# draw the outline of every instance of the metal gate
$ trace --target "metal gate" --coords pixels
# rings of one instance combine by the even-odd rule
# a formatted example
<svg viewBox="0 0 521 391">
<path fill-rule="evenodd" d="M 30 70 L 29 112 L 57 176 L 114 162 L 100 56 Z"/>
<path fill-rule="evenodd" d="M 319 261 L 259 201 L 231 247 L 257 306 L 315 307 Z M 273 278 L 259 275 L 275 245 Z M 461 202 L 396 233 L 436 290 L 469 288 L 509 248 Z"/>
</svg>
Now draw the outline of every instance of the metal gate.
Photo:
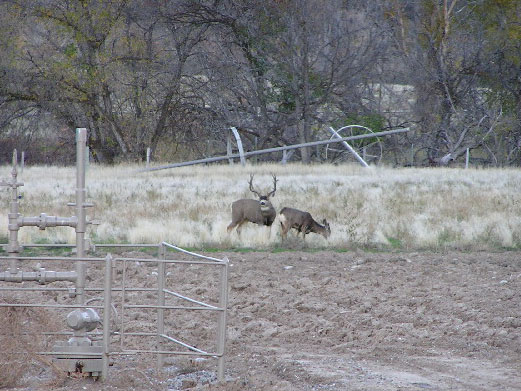
<svg viewBox="0 0 521 391">
<path fill-rule="evenodd" d="M 158 256 L 149 258 L 121 257 L 108 254 L 103 258 L 37 257 L 19 257 L 20 262 L 27 267 L 33 262 L 33 271 L 46 264 L 64 263 L 66 268 L 79 262 L 89 264 L 87 275 L 93 284 L 85 286 L 86 300 L 84 306 L 74 303 L 73 297 L 63 303 L 37 302 L 37 298 L 57 292 L 62 295 L 73 292 L 72 284 L 66 281 L 52 279 L 53 273 L 48 270 L 41 274 L 45 279 L 38 280 L 36 272 L 34 281 L 40 284 L 24 282 L 23 287 L 13 281 L 0 281 L 0 292 L 9 292 L 11 296 L 19 292 L 32 292 L 31 300 L 0 303 L 0 307 L 40 307 L 55 311 L 58 318 L 65 316 L 65 311 L 74 310 L 66 316 L 68 324 L 74 331 L 56 331 L 42 330 L 39 336 L 55 344 L 50 348 L 36 353 L 52 356 L 57 364 L 69 372 L 79 372 L 106 379 L 109 375 L 109 364 L 122 356 L 146 354 L 156 355 L 158 368 L 163 366 L 164 357 L 169 355 L 210 357 L 217 359 L 217 378 L 223 381 L 226 332 L 226 319 L 228 294 L 228 258 L 219 259 L 190 252 L 168 243 L 164 242 L 156 245 L 98 245 L 94 247 L 122 247 L 157 248 Z M 196 341 L 186 340 L 176 334 L 190 334 L 183 322 L 194 323 L 195 313 L 210 313 L 196 326 L 207 331 L 204 339 Z M 179 291 L 175 280 L 184 277 L 184 286 L 196 292 L 199 288 L 206 293 L 204 300 Z M 137 316 L 145 319 L 140 322 L 143 329 L 137 330 L 132 325 L 132 319 Z M 202 277 L 203 272 L 209 286 L 200 288 L 197 283 Z M 182 259 L 170 259 L 173 252 L 184 254 Z M 9 257 L 0 257 L 0 265 L 9 263 Z M 55 340 L 70 336 L 69 343 Z M 79 323 L 86 324 L 86 328 L 75 328 Z M 56 281 L 58 286 L 48 285 Z M 141 283 L 136 276 L 141 276 Z M 75 313 L 75 309 L 83 312 Z"/>
</svg>

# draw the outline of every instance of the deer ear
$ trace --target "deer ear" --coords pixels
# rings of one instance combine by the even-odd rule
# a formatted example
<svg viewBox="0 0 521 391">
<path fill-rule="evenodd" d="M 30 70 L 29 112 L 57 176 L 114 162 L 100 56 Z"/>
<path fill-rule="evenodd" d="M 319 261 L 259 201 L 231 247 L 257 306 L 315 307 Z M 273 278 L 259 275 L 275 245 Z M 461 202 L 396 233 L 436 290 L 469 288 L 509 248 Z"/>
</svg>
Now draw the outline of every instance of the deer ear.
<svg viewBox="0 0 521 391">
<path fill-rule="evenodd" d="M 322 221 L 323 225 L 327 225 L 327 220 L 325 219 L 323 219 L 323 223 Z"/>
</svg>

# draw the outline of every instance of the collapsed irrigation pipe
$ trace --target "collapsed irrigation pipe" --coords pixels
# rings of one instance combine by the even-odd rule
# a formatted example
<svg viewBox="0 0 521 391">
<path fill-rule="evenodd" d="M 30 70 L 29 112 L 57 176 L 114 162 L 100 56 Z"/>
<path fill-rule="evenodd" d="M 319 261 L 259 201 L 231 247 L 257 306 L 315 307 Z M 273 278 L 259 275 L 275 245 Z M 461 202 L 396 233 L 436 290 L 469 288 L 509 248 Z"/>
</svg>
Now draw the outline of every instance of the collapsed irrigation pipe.
<svg viewBox="0 0 521 391">
<path fill-rule="evenodd" d="M 297 144 L 287 146 L 275 147 L 261 150 L 244 152 L 243 156 L 246 157 L 256 155 L 300 148 L 312 146 L 323 145 L 332 143 L 363 139 L 374 137 L 378 137 L 407 132 L 411 130 L 410 128 L 401 128 L 398 129 L 367 134 L 346 137 L 334 139 L 317 141 Z M 226 160 L 233 158 L 238 158 L 242 156 L 239 153 L 238 153 L 221 156 L 207 158 L 184 162 L 170 164 L 138 170 L 138 172 L 143 172 L 154 171 L 206 163 L 209 163 Z"/>
</svg>

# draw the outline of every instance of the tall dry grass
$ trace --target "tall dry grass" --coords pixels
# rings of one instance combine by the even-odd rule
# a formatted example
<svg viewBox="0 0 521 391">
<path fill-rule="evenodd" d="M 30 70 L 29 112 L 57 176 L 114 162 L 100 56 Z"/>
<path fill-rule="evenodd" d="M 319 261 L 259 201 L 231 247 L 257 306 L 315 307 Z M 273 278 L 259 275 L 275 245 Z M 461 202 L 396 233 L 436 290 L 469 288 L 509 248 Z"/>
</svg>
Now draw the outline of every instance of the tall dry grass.
<svg viewBox="0 0 521 391">
<path fill-rule="evenodd" d="M 0 389 L 11 389 L 25 385 L 33 380 L 36 375 L 46 379 L 39 383 L 47 389 L 64 381 L 64 375 L 56 365 L 46 356 L 39 355 L 38 352 L 45 350 L 45 343 L 41 336 L 42 330 L 50 331 L 57 329 L 58 321 L 51 316 L 49 312 L 41 308 L 13 307 L 0 307 L 0 352 Z M 14 297 L 0 295 L 0 303 L 20 303 Z M 47 374 L 42 376 L 47 369 Z"/>
<path fill-rule="evenodd" d="M 130 242 L 134 243 L 168 241 L 181 246 L 226 248 L 236 246 L 261 248 L 280 246 L 281 239 L 277 220 L 271 230 L 250 224 L 244 228 L 240 239 L 235 232 L 228 236 L 225 228 L 231 220 L 230 206 L 233 201 L 243 197 L 252 198 L 247 182 L 251 173 L 255 174 L 255 186 L 266 190 L 272 185 L 271 172 L 279 179 L 277 192 L 272 201 L 278 211 L 286 205 L 310 211 L 316 220 L 328 219 L 333 232 L 328 241 L 311 233 L 306 240 L 306 246 L 343 248 L 366 247 L 397 247 L 406 249 L 447 248 L 480 249 L 521 248 L 521 171 L 517 169 L 395 168 L 321 165 L 306 166 L 297 164 L 286 165 L 264 164 L 244 167 L 224 165 L 196 166 L 145 173 L 137 173 L 138 166 L 121 165 L 112 167 L 90 165 L 86 180 L 88 199 L 97 205 L 88 211 L 89 217 L 101 220 L 101 225 L 89 229 L 91 238 L 96 242 Z M 52 215 L 68 216 L 75 212 L 65 204 L 74 200 L 75 184 L 75 169 L 56 167 L 26 167 L 20 178 L 24 183 L 20 212 L 27 216 L 38 215 L 43 212 Z M 22 242 L 74 242 L 74 230 L 69 228 L 51 228 L 42 232 L 32 226 L 20 229 Z M 0 236 L 7 236 L 8 191 L 4 188 L 0 190 Z M 0 169 L 0 178 L 7 179 L 11 168 L 3 165 Z"/>
</svg>

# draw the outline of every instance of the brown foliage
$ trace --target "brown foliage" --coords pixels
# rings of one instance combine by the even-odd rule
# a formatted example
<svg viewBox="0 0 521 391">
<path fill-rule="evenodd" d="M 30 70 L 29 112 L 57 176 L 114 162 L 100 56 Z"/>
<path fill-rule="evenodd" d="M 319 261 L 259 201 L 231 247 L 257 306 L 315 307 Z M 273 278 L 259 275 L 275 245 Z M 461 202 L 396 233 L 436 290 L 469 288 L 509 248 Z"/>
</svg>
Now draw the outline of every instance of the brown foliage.
<svg viewBox="0 0 521 391">
<path fill-rule="evenodd" d="M 43 350 L 43 339 L 38 336 L 43 330 L 49 330 L 55 323 L 45 310 L 38 308 L 8 306 L 6 307 L 0 307 L 0 344 L 2 353 L 0 356 L 0 388 L 10 388 L 21 384 L 24 374 L 30 373 L 35 366 L 52 366 L 51 360 L 45 356 L 36 355 L 38 351 Z M 4 297 L 1 301 L 2 303 L 18 304 L 18 301 L 10 297 Z"/>
</svg>

